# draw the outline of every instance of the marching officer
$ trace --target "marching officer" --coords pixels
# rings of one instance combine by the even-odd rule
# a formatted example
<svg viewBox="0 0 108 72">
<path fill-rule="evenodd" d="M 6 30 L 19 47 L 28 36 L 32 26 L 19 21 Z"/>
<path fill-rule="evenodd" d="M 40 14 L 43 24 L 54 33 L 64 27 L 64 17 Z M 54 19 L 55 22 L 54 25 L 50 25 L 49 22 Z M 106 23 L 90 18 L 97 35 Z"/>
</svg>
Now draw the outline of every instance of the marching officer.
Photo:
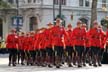
<svg viewBox="0 0 108 72">
<path fill-rule="evenodd" d="M 35 38 L 34 42 L 34 46 L 36 54 L 35 57 L 35 63 L 38 67 L 40 64 L 40 51 L 39 46 L 40 48 L 39 44 L 40 40 L 39 42 L 40 33 L 40 29 L 37 29 L 35 32 L 34 38 Z"/>
<path fill-rule="evenodd" d="M 86 66 L 86 61 L 88 60 L 89 65 L 91 66 L 91 57 L 92 59 L 91 55 L 92 57 L 91 53 L 90 40 L 89 35 L 90 37 L 89 32 L 88 30 L 87 32 L 87 25 L 86 24 L 82 24 L 82 28 L 86 29 L 87 33 L 86 34 L 85 47 L 85 49 L 83 55 L 84 59 L 83 57 L 83 65 Z"/>
<path fill-rule="evenodd" d="M 105 48 L 106 44 L 105 46 L 106 42 L 106 36 L 103 30 L 102 31 L 102 27 L 103 26 L 99 25 L 99 30 L 100 28 L 102 32 L 101 37 L 101 45 L 99 50 L 98 59 L 98 65 L 101 66 L 102 66 L 101 62 L 103 58 L 104 50 L 105 52 Z"/>
<path fill-rule="evenodd" d="M 101 44 L 101 38 L 103 34 L 102 30 L 99 28 L 99 25 L 97 21 L 94 21 L 93 23 L 93 27 L 94 28 L 90 29 L 89 34 L 90 32 L 90 40 L 91 46 L 92 56 L 93 66 L 96 67 L 97 67 L 97 64 L 96 64 L 98 61 L 98 56 Z"/>
<path fill-rule="evenodd" d="M 87 59 L 90 67 L 92 65 L 91 60 L 92 62 L 92 55 L 91 48 L 90 37 L 89 38 L 90 35 L 88 30 L 86 34 L 86 39 L 85 44 L 86 48 L 84 53 L 85 57 L 84 61 L 85 63 Z"/>
<path fill-rule="evenodd" d="M 39 45 L 40 57 L 40 65 L 43 67 L 47 66 L 46 65 L 46 51 L 45 38 L 45 32 L 46 28 L 41 28 L 40 31 L 39 36 L 38 40 L 39 38 L 38 42 L 39 40 Z"/>
<path fill-rule="evenodd" d="M 50 23 L 46 25 L 49 27 L 45 30 L 45 34 L 46 38 L 45 37 L 46 41 L 45 44 L 46 42 L 46 57 L 47 63 L 49 68 L 52 68 L 53 62 L 53 52 L 52 39 L 51 28 L 52 30 L 53 25 L 54 24 Z"/>
<path fill-rule="evenodd" d="M 64 43 L 63 38 L 64 40 L 64 35 L 66 35 L 66 31 L 65 31 L 64 27 L 61 26 L 61 19 L 57 18 L 56 20 L 56 24 L 52 29 L 52 34 L 51 32 L 53 39 L 52 38 L 53 43 L 55 52 L 55 60 L 56 68 L 60 68 L 62 60 L 62 58 L 64 51 Z"/>
<path fill-rule="evenodd" d="M 74 46 L 74 42 L 72 38 L 73 37 L 72 34 L 73 31 L 72 26 L 73 25 L 69 24 L 68 24 L 67 28 L 68 26 L 67 31 L 68 37 L 64 37 L 65 41 L 66 50 L 67 54 L 67 62 L 69 67 L 72 67 L 72 64 L 71 63 L 73 59 L 71 58 L 73 58 L 72 55 L 74 51 L 73 46 Z"/>
<path fill-rule="evenodd" d="M 31 59 L 30 54 L 29 48 L 30 50 L 30 33 L 28 31 L 25 36 L 24 43 L 24 48 L 25 54 L 25 58 L 27 66 L 31 64 L 31 61 L 30 63 Z"/>
<path fill-rule="evenodd" d="M 87 37 L 88 33 L 87 35 L 87 26 L 84 22 L 82 25 L 82 29 L 85 29 L 86 31 L 86 36 L 84 48 L 83 55 L 83 59 L 82 63 L 83 61 L 83 66 L 86 66 L 86 60 L 87 58 L 86 57 L 88 53 L 89 49 L 89 41 Z"/>
<path fill-rule="evenodd" d="M 6 47 L 8 48 L 9 54 L 9 64 L 7 65 L 11 66 L 11 64 L 14 66 L 16 66 L 16 58 L 17 54 L 18 42 L 18 36 L 16 35 L 16 31 L 17 30 L 13 29 L 10 31 L 10 35 L 9 33 L 6 40 Z"/>
<path fill-rule="evenodd" d="M 30 59 L 31 65 L 33 65 L 35 64 L 35 58 L 36 52 L 35 51 L 34 44 L 35 40 L 34 35 L 35 34 L 34 31 L 32 31 L 30 32 L 30 36 L 29 41 L 30 39 L 29 43 L 30 47 L 29 48 L 30 57 L 31 61 Z"/>
<path fill-rule="evenodd" d="M 75 49 L 77 53 L 77 57 L 78 67 L 82 67 L 82 65 L 83 53 L 85 48 L 85 44 L 86 34 L 86 30 L 82 28 L 82 22 L 80 21 L 77 22 L 77 26 L 74 30 L 73 28 L 73 38 L 75 42 L 74 41 L 75 47 Z"/>
<path fill-rule="evenodd" d="M 18 39 L 19 40 L 18 43 L 18 48 L 20 53 L 21 59 L 21 65 L 24 65 L 24 63 L 25 54 L 24 50 L 24 46 L 25 34 L 24 32 L 21 32 L 21 34 Z"/>
</svg>

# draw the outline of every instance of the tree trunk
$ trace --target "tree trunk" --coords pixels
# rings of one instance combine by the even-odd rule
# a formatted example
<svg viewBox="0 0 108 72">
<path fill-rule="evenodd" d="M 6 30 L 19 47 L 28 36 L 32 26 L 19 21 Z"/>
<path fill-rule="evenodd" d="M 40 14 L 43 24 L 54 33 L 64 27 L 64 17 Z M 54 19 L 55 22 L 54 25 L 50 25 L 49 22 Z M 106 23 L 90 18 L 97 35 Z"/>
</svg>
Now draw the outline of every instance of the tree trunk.
<svg viewBox="0 0 108 72">
<path fill-rule="evenodd" d="M 92 0 L 92 4 L 91 11 L 91 20 L 90 29 L 93 25 L 93 21 L 97 20 L 97 4 L 98 0 Z"/>
</svg>

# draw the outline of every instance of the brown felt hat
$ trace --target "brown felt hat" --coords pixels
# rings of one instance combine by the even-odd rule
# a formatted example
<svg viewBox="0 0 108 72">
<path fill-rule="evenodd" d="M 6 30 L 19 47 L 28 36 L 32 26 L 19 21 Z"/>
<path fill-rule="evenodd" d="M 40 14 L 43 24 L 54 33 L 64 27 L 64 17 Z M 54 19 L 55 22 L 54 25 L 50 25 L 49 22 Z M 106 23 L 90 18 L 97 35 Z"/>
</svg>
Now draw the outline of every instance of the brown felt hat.
<svg viewBox="0 0 108 72">
<path fill-rule="evenodd" d="M 72 27 L 71 23 L 70 25 L 69 23 L 67 27 Z"/>
<path fill-rule="evenodd" d="M 53 25 L 51 22 L 46 25 L 49 26 Z"/>
</svg>

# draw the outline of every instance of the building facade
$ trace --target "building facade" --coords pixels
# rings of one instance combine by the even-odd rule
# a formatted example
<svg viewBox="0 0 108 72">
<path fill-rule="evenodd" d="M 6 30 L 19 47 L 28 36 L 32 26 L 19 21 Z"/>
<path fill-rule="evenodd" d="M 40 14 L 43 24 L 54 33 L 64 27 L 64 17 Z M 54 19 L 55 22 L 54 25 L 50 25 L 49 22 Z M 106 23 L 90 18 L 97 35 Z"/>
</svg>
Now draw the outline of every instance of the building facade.
<svg viewBox="0 0 108 72">
<path fill-rule="evenodd" d="M 46 25 L 50 22 L 54 23 L 54 17 L 56 17 L 59 13 L 59 2 L 60 0 L 54 0 L 55 1 L 53 4 L 53 0 L 22 0 L 18 0 L 18 3 L 17 0 L 3 0 L 6 1 L 13 6 L 12 7 L 11 9 L 0 10 L 0 35 L 4 37 L 5 37 L 7 33 L 8 33 L 11 28 L 15 28 L 17 27 L 16 22 L 16 21 L 15 17 L 18 16 L 22 19 L 19 21 L 21 25 L 19 26 L 18 26 L 21 30 L 26 31 L 34 30 L 38 28 L 45 27 L 46 27 Z M 80 20 L 87 24 L 89 28 L 91 16 L 91 6 L 92 0 L 61 0 L 61 1 L 62 7 L 61 13 L 62 13 L 64 21 L 65 21 L 65 26 L 67 26 L 67 24 L 71 23 L 74 28 L 76 26 L 76 22 L 79 20 Z M 103 10 L 104 6 L 107 10 L 108 5 L 106 4 L 108 3 L 107 0 L 98 0 L 98 8 L 97 6 L 98 15 L 97 19 L 99 23 L 103 18 L 106 18 L 104 17 L 108 15 L 107 11 L 103 11 L 106 9 Z M 55 6 L 52 5 L 54 4 Z"/>
</svg>

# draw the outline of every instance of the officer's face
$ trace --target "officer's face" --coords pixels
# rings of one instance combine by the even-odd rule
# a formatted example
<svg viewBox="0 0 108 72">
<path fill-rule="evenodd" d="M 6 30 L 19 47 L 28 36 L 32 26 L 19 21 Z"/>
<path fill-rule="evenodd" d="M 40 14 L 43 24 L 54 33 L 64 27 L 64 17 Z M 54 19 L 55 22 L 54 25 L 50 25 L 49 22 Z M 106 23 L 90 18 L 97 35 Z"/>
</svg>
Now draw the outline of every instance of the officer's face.
<svg viewBox="0 0 108 72">
<path fill-rule="evenodd" d="M 54 25 L 49 25 L 48 28 L 52 28 L 53 26 Z"/>
<path fill-rule="evenodd" d="M 51 29 L 53 26 L 55 25 L 51 25 Z"/>
<path fill-rule="evenodd" d="M 61 22 L 61 19 L 57 19 L 56 22 L 56 26 L 60 26 Z"/>
<path fill-rule="evenodd" d="M 77 24 L 77 27 L 82 27 L 82 24 Z"/>
<path fill-rule="evenodd" d="M 86 26 L 82 26 L 82 28 L 86 28 Z"/>
<path fill-rule="evenodd" d="M 10 32 L 13 34 L 15 34 L 15 32 L 13 31 Z"/>
<path fill-rule="evenodd" d="M 56 22 L 56 26 L 60 26 L 60 22 Z"/>
<path fill-rule="evenodd" d="M 35 35 L 33 34 L 30 35 L 31 37 Z"/>
<path fill-rule="evenodd" d="M 73 27 L 68 27 L 69 30 L 73 29 L 71 28 Z"/>
<path fill-rule="evenodd" d="M 28 33 L 25 35 L 28 37 L 31 35 Z"/>
<path fill-rule="evenodd" d="M 94 28 L 98 28 L 99 26 L 100 25 L 96 24 L 95 23 Z"/>
<path fill-rule="evenodd" d="M 44 32 L 44 29 L 43 29 L 38 32 L 42 33 Z"/>
<path fill-rule="evenodd" d="M 24 36 L 24 34 L 21 34 L 21 36 Z"/>
</svg>

